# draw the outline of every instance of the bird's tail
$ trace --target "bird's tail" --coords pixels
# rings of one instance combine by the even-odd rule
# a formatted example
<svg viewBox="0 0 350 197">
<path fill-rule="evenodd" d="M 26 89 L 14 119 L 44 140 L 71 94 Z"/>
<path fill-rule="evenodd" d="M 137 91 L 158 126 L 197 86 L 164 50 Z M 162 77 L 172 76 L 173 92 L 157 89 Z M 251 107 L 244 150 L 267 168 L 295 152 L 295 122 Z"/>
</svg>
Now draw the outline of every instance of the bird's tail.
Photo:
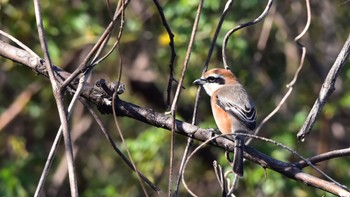
<svg viewBox="0 0 350 197">
<path fill-rule="evenodd" d="M 236 136 L 235 139 L 234 157 L 233 162 L 233 172 L 239 176 L 242 177 L 243 175 L 243 161 L 244 143 L 244 138 L 243 140 L 242 136 Z"/>
</svg>

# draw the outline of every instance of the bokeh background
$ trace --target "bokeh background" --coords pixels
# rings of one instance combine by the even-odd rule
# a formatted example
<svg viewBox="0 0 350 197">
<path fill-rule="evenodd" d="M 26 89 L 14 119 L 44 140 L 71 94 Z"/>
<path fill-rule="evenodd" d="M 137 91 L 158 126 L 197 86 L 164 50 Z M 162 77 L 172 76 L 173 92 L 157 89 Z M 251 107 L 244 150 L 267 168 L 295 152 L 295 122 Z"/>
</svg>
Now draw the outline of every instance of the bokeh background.
<svg viewBox="0 0 350 197">
<path fill-rule="evenodd" d="M 325 107 L 323 112 L 305 143 L 297 143 L 296 136 L 317 96 L 324 79 L 348 36 L 350 28 L 349 0 L 311 0 L 312 21 L 309 30 L 301 40 L 307 49 L 306 60 L 292 94 L 277 114 L 262 128 L 260 135 L 281 142 L 308 157 L 332 150 L 348 147 L 350 143 L 350 69 L 348 60 L 336 83 L 336 89 Z M 32 196 L 38 181 L 59 125 L 59 120 L 49 81 L 28 68 L 0 57 L 0 196 Z M 258 24 L 236 32 L 231 38 L 227 46 L 228 63 L 254 99 L 258 108 L 258 123 L 272 111 L 287 91 L 286 85 L 291 81 L 300 61 L 301 50 L 293 40 L 302 31 L 306 22 L 305 1 L 285 0 L 275 2 L 267 18 Z M 121 99 L 161 112 L 168 111 L 165 100 L 169 73 L 170 50 L 168 37 L 153 1 L 131 1 L 127 8 L 125 26 L 120 47 L 105 61 L 96 67 L 91 78 L 91 83 L 101 78 L 112 81 L 117 79 L 120 59 L 123 63 L 122 81 L 127 88 Z M 82 106 L 78 105 L 74 111 L 71 122 L 75 151 L 80 196 L 144 196 L 135 175 L 121 160 L 110 146 L 92 118 Z M 68 71 L 73 71 L 87 54 L 111 19 L 111 13 L 105 1 L 52 0 L 41 2 L 49 49 L 54 64 Z M 121 116 L 119 122 L 132 155 L 139 169 L 162 189 L 160 196 L 166 196 L 168 179 L 170 132 Z M 224 5 L 223 1 L 205 1 L 204 6 L 183 89 L 178 106 L 177 117 L 190 123 L 197 88 L 191 82 L 199 77 L 217 24 Z M 245 176 L 239 183 L 238 196 L 314 196 L 331 195 L 282 176 L 270 170 L 265 171 L 260 167 L 248 161 L 245 167 Z M 41 56 L 43 55 L 38 39 L 32 1 L 4 0 L 0 2 L 0 28 L 18 39 Z M 217 160 L 226 170 L 230 169 L 222 150 L 207 146 L 194 156 L 186 169 L 185 178 L 190 188 L 200 196 L 220 196 L 220 190 L 212 166 L 213 160 Z M 164 13 L 175 36 L 175 44 L 177 55 L 175 63 L 175 78 L 179 79 L 193 24 L 198 1 L 161 1 Z M 259 15 L 265 7 L 266 1 L 251 0 L 247 1 L 235 1 L 224 23 L 216 44 L 210 67 L 222 67 L 221 50 L 223 37 L 228 30 Z M 69 196 L 69 191 L 63 146 L 62 141 L 44 190 L 44 196 Z M 350 186 L 350 158 L 344 157 L 317 164 L 321 169 L 344 185 Z M 253 141 L 252 146 L 277 159 L 285 161 L 298 161 L 296 157 L 276 146 L 259 141 Z M 211 115 L 208 97 L 203 94 L 200 104 L 199 125 L 204 128 L 216 128 L 215 123 Z M 184 136 L 175 136 L 175 169 L 177 172 L 186 142 Z M 116 131 L 112 116 L 100 115 L 116 141 L 125 152 Z M 180 196 L 189 196 L 181 185 Z M 305 171 L 317 176 L 321 176 L 307 167 Z M 115 7 L 117 2 L 110 2 L 110 6 Z M 152 196 L 158 195 L 149 190 Z M 67 103 L 70 95 L 66 95 Z M 195 141 L 194 147 L 200 143 Z"/>
</svg>

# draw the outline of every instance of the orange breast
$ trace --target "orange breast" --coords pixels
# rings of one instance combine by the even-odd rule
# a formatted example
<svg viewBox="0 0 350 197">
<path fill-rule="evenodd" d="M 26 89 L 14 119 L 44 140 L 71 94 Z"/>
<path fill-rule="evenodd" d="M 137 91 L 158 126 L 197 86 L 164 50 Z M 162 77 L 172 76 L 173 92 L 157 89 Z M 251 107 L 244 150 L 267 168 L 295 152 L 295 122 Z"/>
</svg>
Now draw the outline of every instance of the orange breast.
<svg viewBox="0 0 350 197">
<path fill-rule="evenodd" d="M 230 115 L 227 113 L 220 107 L 216 104 L 216 98 L 215 93 L 213 94 L 211 98 L 211 105 L 214 118 L 217 125 L 222 134 L 228 134 L 232 133 L 232 123 Z"/>
</svg>

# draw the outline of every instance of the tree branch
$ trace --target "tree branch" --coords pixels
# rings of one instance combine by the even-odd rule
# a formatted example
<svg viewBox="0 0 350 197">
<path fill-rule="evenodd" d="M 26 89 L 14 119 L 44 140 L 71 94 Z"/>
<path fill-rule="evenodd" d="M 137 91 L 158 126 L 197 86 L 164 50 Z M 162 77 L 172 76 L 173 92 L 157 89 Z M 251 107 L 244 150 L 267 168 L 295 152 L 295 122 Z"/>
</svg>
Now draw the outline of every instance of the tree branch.
<svg viewBox="0 0 350 197">
<path fill-rule="evenodd" d="M 335 89 L 335 83 L 339 73 L 344 64 L 345 64 L 348 57 L 350 53 L 350 33 L 343 47 L 330 70 L 324 82 L 320 91 L 319 96 L 316 100 L 309 114 L 302 127 L 298 133 L 297 136 L 298 140 L 303 141 L 304 141 L 307 135 L 308 135 L 319 116 L 322 110 L 328 99 Z"/>
</svg>

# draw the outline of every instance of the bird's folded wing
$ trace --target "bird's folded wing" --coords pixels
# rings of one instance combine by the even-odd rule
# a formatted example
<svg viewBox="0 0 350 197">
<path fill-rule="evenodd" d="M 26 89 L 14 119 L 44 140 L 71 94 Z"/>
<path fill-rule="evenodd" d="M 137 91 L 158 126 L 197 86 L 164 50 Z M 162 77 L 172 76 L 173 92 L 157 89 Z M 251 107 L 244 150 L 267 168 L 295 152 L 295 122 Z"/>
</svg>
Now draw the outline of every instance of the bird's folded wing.
<svg viewBox="0 0 350 197">
<path fill-rule="evenodd" d="M 218 93 L 216 94 L 217 98 L 217 105 L 219 106 L 227 112 L 237 118 L 243 123 L 251 130 L 255 129 L 256 125 L 256 109 L 254 104 L 245 90 L 240 84 L 237 84 L 233 85 L 229 85 L 220 89 Z"/>
</svg>

